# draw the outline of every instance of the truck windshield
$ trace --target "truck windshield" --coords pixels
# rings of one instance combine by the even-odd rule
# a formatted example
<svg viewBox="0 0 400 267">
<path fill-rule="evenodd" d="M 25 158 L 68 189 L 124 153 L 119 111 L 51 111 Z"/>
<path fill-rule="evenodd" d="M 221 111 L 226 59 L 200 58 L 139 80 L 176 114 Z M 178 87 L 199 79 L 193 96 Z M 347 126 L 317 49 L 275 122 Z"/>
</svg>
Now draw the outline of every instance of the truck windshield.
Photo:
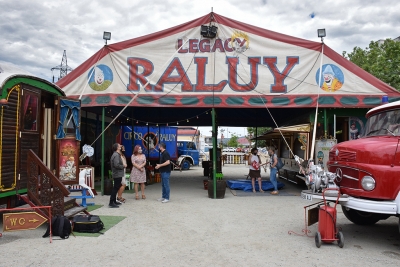
<svg viewBox="0 0 400 267">
<path fill-rule="evenodd" d="M 393 110 L 391 111 L 387 111 L 373 115 L 367 121 L 364 132 L 364 136 L 368 137 L 369 136 L 382 136 L 386 135 L 393 136 L 400 136 L 400 110 Z"/>
</svg>

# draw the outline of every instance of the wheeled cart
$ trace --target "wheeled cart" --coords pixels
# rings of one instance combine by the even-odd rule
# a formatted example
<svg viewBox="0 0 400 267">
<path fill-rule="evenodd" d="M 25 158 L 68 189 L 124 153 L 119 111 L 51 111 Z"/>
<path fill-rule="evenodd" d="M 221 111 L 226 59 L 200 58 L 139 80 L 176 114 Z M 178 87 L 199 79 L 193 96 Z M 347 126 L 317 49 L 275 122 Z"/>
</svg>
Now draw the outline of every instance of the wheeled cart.
<svg viewBox="0 0 400 267">
<path fill-rule="evenodd" d="M 337 241 L 339 247 L 343 249 L 344 243 L 344 238 L 343 233 L 337 230 L 336 223 L 337 213 L 336 208 L 339 199 L 340 193 L 338 189 L 334 188 L 326 188 L 322 193 L 324 204 L 319 206 L 319 214 L 318 212 L 319 217 L 318 230 L 315 236 L 315 243 L 318 248 L 321 246 L 322 242 L 327 243 L 332 243 L 335 241 Z M 326 200 L 325 195 L 326 191 L 337 191 L 337 198 L 333 207 L 332 208 Z"/>
</svg>

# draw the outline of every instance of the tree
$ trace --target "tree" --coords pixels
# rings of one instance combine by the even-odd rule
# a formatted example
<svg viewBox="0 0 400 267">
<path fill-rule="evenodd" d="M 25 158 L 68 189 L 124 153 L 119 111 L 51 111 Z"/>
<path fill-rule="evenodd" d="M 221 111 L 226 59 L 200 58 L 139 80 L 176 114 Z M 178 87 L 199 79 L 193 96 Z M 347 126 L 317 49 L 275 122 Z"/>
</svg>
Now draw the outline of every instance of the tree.
<svg viewBox="0 0 400 267">
<path fill-rule="evenodd" d="M 352 52 L 348 53 L 345 51 L 343 52 L 343 56 L 360 67 L 384 82 L 395 88 L 400 91 L 400 42 L 389 39 L 386 39 L 382 44 L 378 41 L 371 41 L 368 47 L 363 50 L 359 47 L 354 47 Z"/>
<path fill-rule="evenodd" d="M 228 147 L 238 147 L 238 136 L 237 136 L 233 134 L 229 140 L 228 143 Z"/>
<path fill-rule="evenodd" d="M 247 138 L 251 144 L 251 140 L 250 139 L 255 137 L 256 135 L 256 130 L 257 132 L 257 136 L 259 136 L 272 129 L 269 127 L 247 127 L 247 131 L 249 135 Z M 266 147 L 266 141 L 264 140 L 259 140 L 256 145 L 258 148 L 258 146 L 262 147 Z"/>
</svg>

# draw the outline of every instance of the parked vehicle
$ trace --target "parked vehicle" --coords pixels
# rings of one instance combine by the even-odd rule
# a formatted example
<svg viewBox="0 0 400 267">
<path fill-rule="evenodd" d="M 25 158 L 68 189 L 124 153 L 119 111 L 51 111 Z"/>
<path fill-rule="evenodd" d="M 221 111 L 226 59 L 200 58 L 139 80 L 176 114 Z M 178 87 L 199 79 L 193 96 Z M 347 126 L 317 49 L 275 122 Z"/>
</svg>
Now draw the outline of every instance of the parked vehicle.
<svg viewBox="0 0 400 267">
<path fill-rule="evenodd" d="M 371 110 L 366 114 L 367 121 L 363 135 L 360 139 L 339 143 L 331 148 L 329 154 L 328 168 L 331 173 L 336 173 L 335 183 L 340 189 L 341 196 L 339 200 L 344 214 L 349 220 L 356 224 L 365 225 L 369 225 L 374 224 L 380 220 L 386 219 L 391 216 L 400 216 L 400 125 L 400 101 L 379 106 Z M 314 194 L 301 194 L 306 198 L 319 198 Z M 400 219 L 399 221 L 399 232 L 400 230 Z"/>
<path fill-rule="evenodd" d="M 191 165 L 199 165 L 199 156 L 200 154 L 194 142 L 186 141 L 177 141 L 177 127 L 159 126 L 161 127 L 151 126 L 134 126 L 132 132 L 132 127 L 126 126 L 122 126 L 122 134 L 123 138 L 122 143 L 125 147 L 126 155 L 132 155 L 133 151 L 132 150 L 135 145 L 140 145 L 149 162 L 153 166 L 159 162 L 160 152 L 158 146 L 160 142 L 166 143 L 166 148 L 170 155 L 173 162 L 174 162 L 184 170 L 188 170 Z M 133 138 L 133 144 L 131 143 Z"/>
</svg>

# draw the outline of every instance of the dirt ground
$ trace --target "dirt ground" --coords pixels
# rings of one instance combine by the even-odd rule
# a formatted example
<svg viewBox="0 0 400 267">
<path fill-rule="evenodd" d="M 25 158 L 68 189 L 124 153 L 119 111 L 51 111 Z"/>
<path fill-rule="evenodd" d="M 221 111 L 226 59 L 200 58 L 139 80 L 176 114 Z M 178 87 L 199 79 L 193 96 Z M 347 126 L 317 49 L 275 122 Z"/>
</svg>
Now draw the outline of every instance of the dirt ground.
<svg viewBox="0 0 400 267">
<path fill-rule="evenodd" d="M 127 216 L 125 219 L 99 237 L 71 237 L 66 240 L 60 240 L 56 236 L 51 244 L 48 238 L 41 237 L 45 231 L 45 226 L 30 231 L 4 232 L 0 240 L 1 266 L 190 266 L 364 266 L 400 266 L 400 237 L 397 217 L 391 217 L 372 226 L 357 226 L 348 221 L 338 206 L 338 224 L 344 235 L 344 248 L 339 248 L 336 244 L 322 244 L 321 248 L 315 248 L 314 235 L 318 228 L 317 224 L 310 226 L 310 237 L 287 234 L 291 231 L 301 234 L 304 227 L 304 206 L 312 203 L 300 199 L 300 191 L 304 188 L 280 179 L 285 185 L 281 195 L 275 196 L 265 193 L 234 194 L 228 188 L 224 199 L 209 199 L 207 193 L 203 188 L 202 167 L 196 167 L 185 172 L 174 171 L 171 175 L 171 202 L 163 204 L 155 200 L 161 196 L 161 183 L 153 184 L 146 187 L 147 200 L 134 200 L 134 194 L 124 194 L 127 202 L 117 209 L 107 208 L 109 196 L 96 196 L 94 203 L 105 205 L 91 214 Z M 243 165 L 239 166 L 224 165 L 223 169 L 224 179 L 243 179 L 249 170 Z"/>
</svg>

